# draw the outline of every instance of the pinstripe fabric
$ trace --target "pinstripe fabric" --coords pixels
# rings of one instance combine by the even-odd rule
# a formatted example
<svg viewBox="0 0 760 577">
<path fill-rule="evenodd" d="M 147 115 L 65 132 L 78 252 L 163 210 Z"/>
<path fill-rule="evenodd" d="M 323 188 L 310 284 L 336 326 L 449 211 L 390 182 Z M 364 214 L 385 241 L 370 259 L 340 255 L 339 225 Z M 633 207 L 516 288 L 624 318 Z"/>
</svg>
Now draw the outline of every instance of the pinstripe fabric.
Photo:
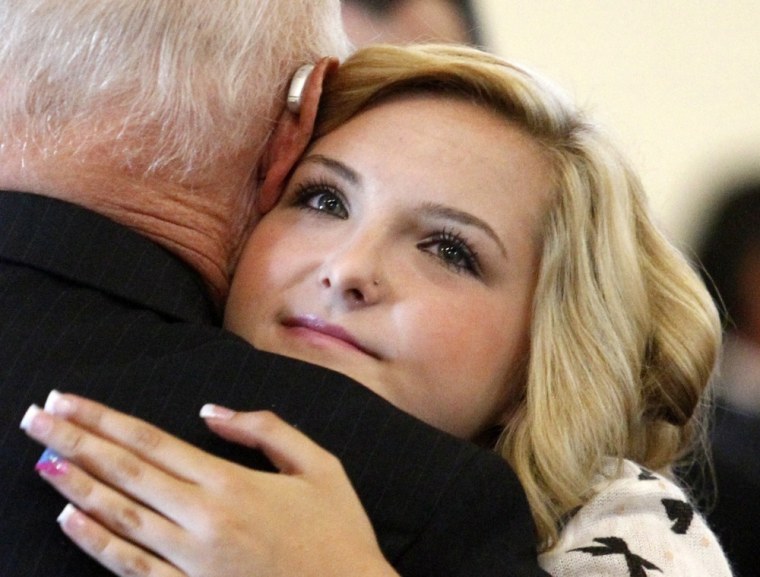
<svg viewBox="0 0 760 577">
<path fill-rule="evenodd" d="M 367 390 L 340 375 L 300 362 L 256 351 L 241 340 L 215 327 L 213 312 L 196 275 L 161 248 L 102 217 L 66 203 L 33 195 L 0 192 L 0 400 L 3 419 L 0 429 L 0 577 L 84 577 L 108 574 L 65 541 L 54 520 L 65 503 L 32 472 L 41 450 L 18 430 L 18 423 L 28 404 L 41 403 L 51 388 L 80 393 L 147 420 L 207 450 L 251 467 L 268 467 L 259 454 L 215 439 L 196 415 L 203 402 L 214 402 L 240 409 L 269 408 L 286 418 L 341 458 L 377 530 L 383 551 L 403 575 L 538 575 L 528 509 L 513 473 L 494 455 L 448 437 L 398 411 Z"/>
</svg>

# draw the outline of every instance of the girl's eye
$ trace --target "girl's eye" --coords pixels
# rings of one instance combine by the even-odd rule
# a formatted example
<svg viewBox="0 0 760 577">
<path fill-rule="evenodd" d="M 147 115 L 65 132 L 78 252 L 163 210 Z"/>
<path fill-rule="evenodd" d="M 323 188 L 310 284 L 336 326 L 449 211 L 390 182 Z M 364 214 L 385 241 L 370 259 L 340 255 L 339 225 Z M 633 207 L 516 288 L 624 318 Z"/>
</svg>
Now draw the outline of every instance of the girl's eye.
<svg viewBox="0 0 760 577">
<path fill-rule="evenodd" d="M 346 205 L 341 194 L 333 188 L 327 185 L 304 185 L 296 192 L 296 205 L 322 213 L 344 219 L 348 218 L 349 214 Z"/>
<path fill-rule="evenodd" d="M 430 239 L 418 244 L 418 248 L 427 252 L 438 259 L 446 266 L 457 272 L 469 274 L 480 278 L 481 274 L 480 266 L 477 258 L 477 254 L 460 235 L 451 231 L 444 230 Z"/>
</svg>

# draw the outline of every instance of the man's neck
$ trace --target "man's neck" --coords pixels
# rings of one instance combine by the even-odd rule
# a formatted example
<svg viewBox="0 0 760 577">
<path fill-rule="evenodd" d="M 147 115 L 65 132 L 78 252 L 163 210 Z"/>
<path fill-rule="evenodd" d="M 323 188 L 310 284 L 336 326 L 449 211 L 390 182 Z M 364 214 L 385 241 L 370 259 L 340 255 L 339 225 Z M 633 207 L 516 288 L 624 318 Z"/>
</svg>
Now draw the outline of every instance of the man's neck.
<svg viewBox="0 0 760 577">
<path fill-rule="evenodd" d="M 0 169 L 0 188 L 35 193 L 78 204 L 105 216 L 147 237 L 176 255 L 196 270 L 205 282 L 214 303 L 221 308 L 227 296 L 232 272 L 243 242 L 253 222 L 253 194 L 243 195 L 241 186 L 225 188 L 223 180 L 216 184 L 208 177 L 207 183 L 181 184 L 161 178 L 138 178 L 115 171 L 76 164 L 70 166 L 65 162 L 45 162 L 37 166 L 28 158 L 24 159 L 24 172 L 8 170 L 8 167 L 21 166 L 3 153 Z"/>
</svg>

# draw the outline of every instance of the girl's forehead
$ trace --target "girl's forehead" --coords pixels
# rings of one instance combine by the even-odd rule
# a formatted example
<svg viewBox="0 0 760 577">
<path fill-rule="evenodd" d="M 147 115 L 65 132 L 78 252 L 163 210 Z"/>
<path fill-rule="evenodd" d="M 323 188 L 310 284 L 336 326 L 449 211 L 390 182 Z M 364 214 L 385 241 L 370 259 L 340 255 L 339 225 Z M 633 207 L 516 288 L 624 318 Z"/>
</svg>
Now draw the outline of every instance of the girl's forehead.
<svg viewBox="0 0 760 577">
<path fill-rule="evenodd" d="M 535 243 L 544 214 L 549 187 L 548 166 L 542 149 L 534 139 L 508 120 L 489 109 L 463 100 L 416 94 L 413 98 L 398 98 L 381 103 L 359 114 L 337 129 L 316 141 L 309 153 L 311 158 L 320 157 L 321 170 L 328 170 L 330 164 L 341 166 L 331 172 L 344 176 L 348 173 L 355 175 L 343 182 L 360 184 L 362 190 L 387 199 L 394 198 L 406 204 L 441 203 L 470 212 L 504 234 L 503 243 L 526 242 Z"/>
</svg>

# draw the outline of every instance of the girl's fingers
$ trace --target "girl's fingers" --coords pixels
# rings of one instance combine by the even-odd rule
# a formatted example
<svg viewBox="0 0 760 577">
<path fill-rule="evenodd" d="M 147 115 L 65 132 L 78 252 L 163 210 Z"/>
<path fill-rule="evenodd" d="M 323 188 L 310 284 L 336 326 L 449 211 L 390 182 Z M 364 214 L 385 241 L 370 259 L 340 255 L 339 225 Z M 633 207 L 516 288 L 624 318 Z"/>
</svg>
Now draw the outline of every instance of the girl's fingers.
<svg viewBox="0 0 760 577">
<path fill-rule="evenodd" d="M 50 413 L 59 416 L 127 449 L 153 465 L 166 471 L 174 476 L 198 483 L 203 482 L 205 469 L 218 459 L 144 421 L 116 411 L 96 402 L 71 394 L 63 394 L 52 390 L 45 404 L 45 410 Z"/>
<path fill-rule="evenodd" d="M 243 412 L 236 412 L 212 405 L 205 405 L 200 415 L 205 418 L 209 428 L 224 439 L 261 450 L 281 473 L 292 475 L 342 470 L 339 460 L 307 436 L 269 411 Z"/>
<path fill-rule="evenodd" d="M 73 463 L 66 460 L 50 449 L 46 449 L 35 468 L 42 477 L 70 502 L 113 534 L 154 551 L 163 557 L 175 561 L 185 555 L 193 547 L 185 543 L 185 532 L 178 526 L 164 517 L 106 486 L 83 471 Z"/>
<path fill-rule="evenodd" d="M 60 525 L 64 533 L 79 547 L 90 556 L 117 575 L 123 577 L 133 577 L 137 575 L 149 575 L 153 577 L 186 577 L 186 575 L 175 567 L 118 536 L 104 527 L 92 518 L 77 509 L 71 505 L 67 505 L 58 519 Z"/>
<path fill-rule="evenodd" d="M 97 436 L 77 425 L 49 414 L 32 405 L 25 415 L 21 426 L 29 436 L 48 447 L 67 460 L 75 462 L 92 476 L 145 504 L 175 521 L 184 520 L 192 511 L 194 485 L 185 480 L 176 478 L 116 444 Z"/>
</svg>

